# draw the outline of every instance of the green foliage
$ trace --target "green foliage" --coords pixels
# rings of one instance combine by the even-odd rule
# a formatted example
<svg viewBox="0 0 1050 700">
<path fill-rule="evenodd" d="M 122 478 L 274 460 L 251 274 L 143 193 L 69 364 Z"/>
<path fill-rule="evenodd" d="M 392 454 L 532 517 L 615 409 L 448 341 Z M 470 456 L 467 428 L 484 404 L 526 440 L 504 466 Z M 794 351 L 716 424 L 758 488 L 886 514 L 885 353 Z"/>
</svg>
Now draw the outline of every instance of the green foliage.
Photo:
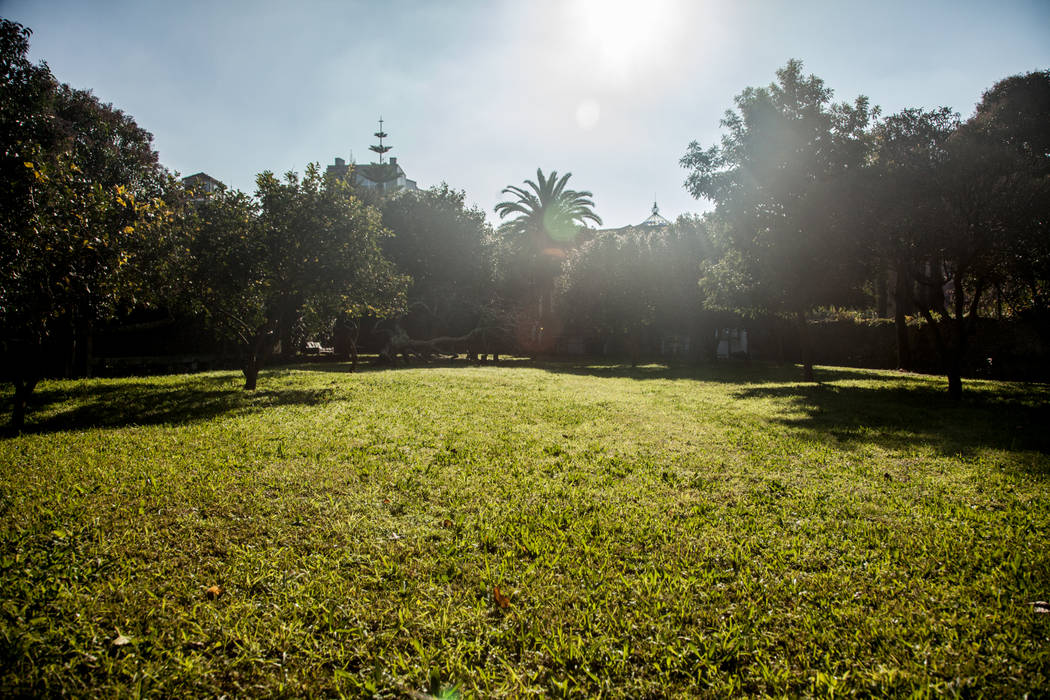
<svg viewBox="0 0 1050 700">
<path fill-rule="evenodd" d="M 198 313 L 219 328 L 226 328 L 247 344 L 255 330 L 265 323 L 266 293 L 268 287 L 266 269 L 266 250 L 258 231 L 256 202 L 240 191 L 222 190 L 196 199 L 185 210 L 186 259 L 183 297 L 192 312 Z"/>
<path fill-rule="evenodd" d="M 957 380 L 970 336 L 974 333 L 984 300 L 994 291 L 1011 302 L 1015 311 L 1040 302 L 1046 291 L 1046 203 L 1046 155 L 1035 157 L 1032 150 L 1041 148 L 1045 137 L 1035 125 L 1049 117 L 1050 80 L 1045 73 L 1004 80 L 986 94 L 974 117 L 963 125 L 948 108 L 933 111 L 907 110 L 883 120 L 874 131 L 875 147 L 867 181 L 873 203 L 869 226 L 874 233 L 874 249 L 897 275 L 899 303 L 919 309 L 943 358 L 953 392 L 962 390 Z"/>
<path fill-rule="evenodd" d="M 1050 318 L 1050 70 L 1007 77 L 985 92 L 970 123 L 974 131 L 1009 151 L 1013 156 L 1008 195 L 1001 210 L 1003 223 L 1011 229 L 1003 251 L 1005 255 L 998 286 L 1015 314 L 1028 313 L 1046 319 Z"/>
<path fill-rule="evenodd" d="M 1016 313 L 1047 315 L 1050 263 L 1047 231 L 1050 173 L 1050 73 L 1045 71 L 1004 79 L 985 94 L 973 118 L 963 124 L 949 108 L 927 111 L 909 108 L 872 125 L 878 114 L 862 96 L 851 104 L 831 104 L 831 93 L 816 76 L 803 77 L 800 62 L 790 61 L 768 88 L 746 88 L 721 124 L 727 129 L 721 144 L 704 149 L 694 141 L 681 163 L 691 171 L 686 184 L 693 194 L 716 202 L 715 239 L 723 253 L 718 261 L 705 265 L 701 280 L 709 305 L 755 312 L 788 313 L 797 317 L 803 331 L 806 312 L 820 306 L 866 306 L 865 293 L 875 291 L 883 301 L 893 278 L 899 363 L 910 367 L 904 316 L 917 308 L 939 350 L 952 394 L 961 392 L 960 371 L 968 340 L 994 291 L 1000 310 L 1004 302 Z M 801 343 L 806 366 L 807 343 Z"/>
<path fill-rule="evenodd" d="M 57 84 L 44 63 L 34 67 L 27 59 L 29 30 L 4 19 L 0 31 L 0 75 L 3 81 L 0 103 L 0 128 L 5 146 L 0 161 L 4 181 L 0 194 L 0 326 L 6 358 L 4 372 L 22 386 L 33 386 L 46 345 L 76 339 L 77 344 L 60 350 L 86 367 L 91 326 L 123 307 L 153 301 L 163 293 L 150 273 L 171 250 L 169 237 L 157 234 L 171 214 L 162 196 L 172 188 L 171 179 L 159 165 L 150 134 L 137 126 L 132 118 L 86 92 Z"/>
<path fill-rule="evenodd" d="M 455 328 L 458 333 L 471 329 L 478 316 L 478 309 L 493 297 L 493 269 L 492 232 L 481 209 L 465 206 L 465 192 L 451 189 L 446 183 L 438 187 L 420 191 L 404 191 L 380 202 L 384 225 L 394 234 L 382 240 L 382 250 L 399 272 L 412 278 L 406 294 L 408 308 L 425 307 L 427 316 L 444 329 Z"/>
<path fill-rule="evenodd" d="M 540 323 L 548 323 L 552 317 L 551 300 L 554 282 L 567 251 L 575 244 L 581 228 L 589 221 L 601 225 L 601 219 L 593 210 L 592 194 L 588 191 L 578 191 L 565 188 L 572 173 L 561 176 L 554 170 L 547 177 L 538 168 L 536 181 L 526 179 L 527 188 L 509 186 L 502 191 L 515 198 L 498 203 L 494 209 L 501 219 L 513 217 L 499 228 L 498 252 L 500 260 L 499 273 L 507 297 L 518 300 L 518 305 L 525 310 L 525 317 L 538 319 Z"/>
<path fill-rule="evenodd" d="M 238 337 L 245 352 L 247 388 L 254 388 L 254 377 L 277 340 L 286 354 L 293 354 L 306 333 L 328 334 L 339 316 L 383 315 L 402 310 L 405 281 L 382 254 L 381 240 L 390 233 L 382 227 L 378 210 L 357 200 L 343 181 L 323 177 L 315 164 L 309 165 L 303 178 L 288 172 L 281 181 L 268 171 L 258 175 L 255 200 L 239 192 L 221 191 L 194 201 L 187 215 L 187 297 L 192 306 Z"/>
<path fill-rule="evenodd" d="M 735 284 L 748 287 L 743 308 L 757 307 L 768 312 L 804 313 L 820 305 L 843 304 L 862 280 L 862 259 L 855 239 L 848 234 L 848 211 L 839 190 L 842 177 L 863 163 L 865 155 L 865 129 L 876 111 L 870 108 L 866 98 L 859 96 L 853 104 L 832 104 L 832 93 L 817 76 L 803 76 L 800 61 L 791 61 L 777 72 L 777 81 L 764 88 L 748 88 L 736 97 L 736 111 L 727 111 L 721 125 L 727 130 L 720 145 L 705 149 L 694 141 L 680 163 L 691 171 L 686 184 L 692 194 L 715 202 L 717 216 L 722 219 L 727 253 L 716 276 L 735 278 Z"/>
<path fill-rule="evenodd" d="M 794 382 L 795 370 L 761 366 L 710 369 L 550 364 L 533 367 L 428 368 L 350 374 L 317 365 L 265 374 L 256 394 L 241 393 L 232 373 L 145 379 L 44 382 L 27 434 L 0 444 L 0 683 L 8 695 L 386 696 L 457 691 L 468 696 L 810 696 L 1039 695 L 1050 683 L 1049 616 L 1031 603 L 1045 600 L 1050 560 L 1044 536 L 1050 524 L 1047 388 L 973 381 L 963 403 L 943 397 L 943 380 L 896 373 L 824 369 L 821 386 Z"/>
<path fill-rule="evenodd" d="M 687 334 L 695 321 L 700 304 L 697 286 L 699 265 L 711 253 L 707 230 L 702 220 L 683 217 L 672 226 L 654 231 L 643 228 L 600 232 L 571 252 L 564 264 L 559 282 L 559 307 L 563 309 L 568 321 L 581 329 L 595 329 L 605 334 L 633 333 L 645 328 L 658 328 L 668 333 Z"/>
<path fill-rule="evenodd" d="M 541 250 L 553 246 L 557 247 L 575 241 L 579 227 L 589 221 L 601 225 L 601 219 L 593 210 L 592 194 L 588 191 L 577 191 L 565 188 L 572 173 L 567 173 L 560 178 L 555 170 L 547 177 L 538 168 L 536 181 L 526 179 L 527 188 L 508 186 L 502 193 L 514 195 L 514 199 L 497 203 L 495 210 L 502 220 L 511 215 L 510 230 L 521 236 L 531 238 L 535 246 Z"/>
<path fill-rule="evenodd" d="M 295 173 L 287 173 L 282 182 L 269 172 L 258 175 L 256 197 L 259 202 L 259 230 L 264 251 L 271 312 L 284 317 L 295 316 L 304 308 L 356 315 L 371 313 L 382 316 L 395 312 L 403 306 L 404 280 L 397 275 L 382 253 L 381 240 L 391 234 L 382 227 L 380 212 L 353 197 L 348 186 L 339 180 L 322 177 L 318 164 L 310 164 L 301 180 Z"/>
</svg>

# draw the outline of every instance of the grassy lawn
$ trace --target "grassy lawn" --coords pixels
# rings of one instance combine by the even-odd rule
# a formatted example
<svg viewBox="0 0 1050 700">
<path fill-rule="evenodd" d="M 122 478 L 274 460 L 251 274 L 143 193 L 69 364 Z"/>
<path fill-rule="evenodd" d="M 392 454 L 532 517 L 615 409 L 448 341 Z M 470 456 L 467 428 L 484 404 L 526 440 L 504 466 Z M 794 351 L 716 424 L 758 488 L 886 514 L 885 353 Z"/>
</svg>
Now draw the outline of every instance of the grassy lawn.
<svg viewBox="0 0 1050 700">
<path fill-rule="evenodd" d="M 497 367 L 428 367 L 349 374 L 338 364 L 264 372 L 258 393 L 246 395 L 234 373 L 41 384 L 26 435 L 0 442 L 0 695 L 300 695 L 631 696 L 761 694 L 1038 695 L 1050 687 L 1050 617 L 1030 602 L 1050 600 L 1050 387 L 970 381 L 960 406 L 946 400 L 942 379 L 822 367 L 820 385 L 801 384 L 797 368 L 731 365 L 690 368 L 510 364 Z"/>
</svg>

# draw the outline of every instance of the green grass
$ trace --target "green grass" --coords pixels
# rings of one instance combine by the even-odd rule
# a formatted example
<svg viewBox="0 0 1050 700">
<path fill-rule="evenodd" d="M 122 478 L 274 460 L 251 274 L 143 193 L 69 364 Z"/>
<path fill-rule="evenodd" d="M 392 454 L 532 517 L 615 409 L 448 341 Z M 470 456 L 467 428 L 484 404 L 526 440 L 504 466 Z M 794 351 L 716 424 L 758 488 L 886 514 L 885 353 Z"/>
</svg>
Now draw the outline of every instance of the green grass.
<svg viewBox="0 0 1050 700">
<path fill-rule="evenodd" d="M 522 364 L 516 366 L 428 367 L 349 374 L 339 365 L 301 367 L 265 373 L 255 395 L 244 394 L 235 373 L 41 384 L 25 435 L 0 440 L 0 693 L 5 695 L 314 696 L 435 694 L 476 696 L 857 695 L 1039 695 L 1050 686 L 1050 618 L 1029 604 L 1050 596 L 1050 388 L 968 381 L 966 400 L 952 405 L 937 378 L 823 367 L 821 385 L 801 384 L 796 368 L 726 365 L 706 369 Z"/>
</svg>

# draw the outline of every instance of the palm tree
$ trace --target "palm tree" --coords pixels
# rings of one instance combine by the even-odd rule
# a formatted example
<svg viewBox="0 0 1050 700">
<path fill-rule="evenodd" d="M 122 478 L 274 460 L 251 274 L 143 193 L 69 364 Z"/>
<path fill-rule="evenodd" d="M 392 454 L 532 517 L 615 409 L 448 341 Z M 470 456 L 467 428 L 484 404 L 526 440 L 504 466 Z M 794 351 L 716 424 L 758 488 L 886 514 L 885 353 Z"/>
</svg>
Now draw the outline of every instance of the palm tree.
<svg viewBox="0 0 1050 700">
<path fill-rule="evenodd" d="M 528 189 L 510 185 L 501 192 L 516 195 L 516 200 L 499 202 L 494 209 L 501 219 L 513 214 L 519 215 L 508 224 L 512 230 L 535 237 L 541 248 L 572 242 L 579 227 L 590 221 L 600 225 L 603 221 L 593 210 L 592 192 L 565 189 L 571 173 L 567 173 L 559 179 L 555 170 L 546 178 L 541 169 L 537 169 L 537 181 L 525 180 Z"/>
<path fill-rule="evenodd" d="M 538 168 L 536 181 L 525 180 L 526 187 L 508 186 L 501 193 L 514 195 L 516 199 L 500 202 L 494 208 L 501 219 L 514 215 L 518 215 L 504 225 L 504 230 L 523 237 L 527 236 L 531 243 L 533 263 L 533 293 L 537 297 L 540 323 L 544 322 L 549 313 L 553 279 L 558 270 L 558 265 L 552 264 L 565 256 L 565 248 L 574 241 L 580 228 L 590 221 L 600 225 L 603 221 L 593 210 L 592 192 L 565 189 L 571 173 L 567 173 L 559 178 L 556 170 L 546 176 Z M 538 267 L 541 271 L 538 276 L 535 271 Z"/>
</svg>

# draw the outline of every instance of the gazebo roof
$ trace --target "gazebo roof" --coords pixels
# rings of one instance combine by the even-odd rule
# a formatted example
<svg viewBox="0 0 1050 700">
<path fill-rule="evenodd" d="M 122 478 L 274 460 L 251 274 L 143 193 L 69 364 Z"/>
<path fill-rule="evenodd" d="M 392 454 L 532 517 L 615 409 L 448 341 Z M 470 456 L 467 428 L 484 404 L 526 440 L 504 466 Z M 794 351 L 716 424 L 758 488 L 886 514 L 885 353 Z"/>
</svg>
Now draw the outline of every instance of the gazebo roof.
<svg viewBox="0 0 1050 700">
<path fill-rule="evenodd" d="M 638 225 L 642 227 L 661 227 L 668 226 L 672 223 L 664 217 L 660 215 L 657 203 L 654 200 L 651 215 Z"/>
</svg>

